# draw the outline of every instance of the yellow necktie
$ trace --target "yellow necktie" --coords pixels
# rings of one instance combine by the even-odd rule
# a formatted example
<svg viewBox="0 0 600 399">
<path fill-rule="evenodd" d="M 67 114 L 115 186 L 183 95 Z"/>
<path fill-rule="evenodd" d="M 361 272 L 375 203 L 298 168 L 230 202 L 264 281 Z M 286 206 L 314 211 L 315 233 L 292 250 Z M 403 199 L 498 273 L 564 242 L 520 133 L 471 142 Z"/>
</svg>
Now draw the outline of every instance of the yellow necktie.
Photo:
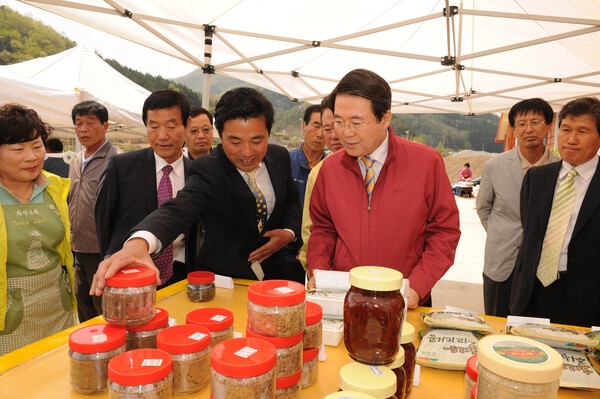
<svg viewBox="0 0 600 399">
<path fill-rule="evenodd" d="M 369 156 L 367 155 L 361 158 L 366 167 L 366 170 L 364 182 L 368 200 L 369 207 L 370 207 L 372 194 L 373 192 L 375 182 L 374 169 L 373 170 L 374 160 Z"/>
<path fill-rule="evenodd" d="M 255 178 L 257 169 L 253 170 L 255 171 L 245 173 L 248 179 L 247 183 L 254 196 L 256 200 L 256 216 L 257 224 L 259 232 L 261 232 L 267 220 L 267 206 L 266 201 L 263 194 L 257 184 Z"/>
<path fill-rule="evenodd" d="M 571 169 L 564 180 L 559 186 L 554 199 L 545 236 L 544 238 L 540 260 L 537 270 L 536 275 L 545 288 L 557 279 L 560 254 L 571 215 L 575 196 L 574 178 L 578 173 L 576 169 Z"/>
</svg>

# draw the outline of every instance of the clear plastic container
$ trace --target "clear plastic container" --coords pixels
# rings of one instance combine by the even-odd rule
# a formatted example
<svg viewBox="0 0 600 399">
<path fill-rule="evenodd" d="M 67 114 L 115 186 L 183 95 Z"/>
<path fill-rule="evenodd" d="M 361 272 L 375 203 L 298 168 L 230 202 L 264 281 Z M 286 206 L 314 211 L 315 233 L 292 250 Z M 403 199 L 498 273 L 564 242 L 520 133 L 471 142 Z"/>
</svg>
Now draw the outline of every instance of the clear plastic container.
<svg viewBox="0 0 600 399">
<path fill-rule="evenodd" d="M 120 354 L 109 361 L 108 372 L 108 399 L 171 399 L 173 395 L 172 361 L 169 354 L 159 349 L 137 349 Z"/>
<path fill-rule="evenodd" d="M 268 336 L 284 337 L 296 335 L 305 329 L 305 286 L 294 281 L 282 280 L 267 280 L 254 283 L 248 287 L 247 326 L 253 332 Z"/>
<path fill-rule="evenodd" d="M 309 301 L 305 301 L 306 311 L 306 325 L 304 330 L 303 347 L 304 349 L 319 348 L 322 343 L 322 308 L 319 304 Z"/>
<path fill-rule="evenodd" d="M 557 398 L 560 377 L 562 373 L 563 361 L 559 353 L 548 346 L 532 339 L 522 337 L 503 335 L 490 335 L 481 339 L 478 344 L 478 366 L 477 399 L 513 399 L 519 397 L 526 397 L 530 399 L 553 399 Z"/>
<path fill-rule="evenodd" d="M 478 377 L 478 367 L 477 356 L 475 355 L 470 357 L 467 361 L 466 365 L 465 380 L 465 386 L 464 399 L 470 399 L 472 394 L 473 388 L 476 385 Z"/>
<path fill-rule="evenodd" d="M 111 278 L 106 281 L 106 286 L 103 291 L 102 300 L 103 315 L 107 323 L 127 328 L 138 327 L 147 323 L 155 316 L 156 294 L 156 274 L 155 270 L 141 266 L 139 267 L 129 266 L 120 270 Z"/>
<path fill-rule="evenodd" d="M 407 378 L 405 393 L 405 397 L 407 398 L 411 392 L 413 387 L 415 369 L 416 365 L 416 348 L 414 344 L 415 335 L 415 329 L 413 325 L 404 321 L 401 336 L 401 346 L 404 350 L 405 360 L 403 365 Z"/>
<path fill-rule="evenodd" d="M 275 399 L 276 391 L 276 351 L 274 345 L 262 339 L 250 338 L 234 338 L 215 345 L 211 351 L 211 391 L 210 395 L 211 399 L 229 399 L 233 398 L 256 399 Z"/>
<path fill-rule="evenodd" d="M 108 369 L 108 363 L 114 357 L 126 351 L 125 340 L 125 330 L 121 328 L 104 324 L 99 324 L 80 328 L 71 333 L 69 339 L 70 375 L 70 382 L 73 389 L 80 393 L 87 394 L 97 392 L 106 391 L 107 387 Z"/>
<path fill-rule="evenodd" d="M 207 385 L 210 379 L 210 354 L 211 344 L 210 331 L 206 328 L 199 325 L 176 325 L 163 330 L 157 335 L 157 347 L 171 355 L 173 372 L 173 388 L 174 394 L 189 394 L 197 392 Z"/>
<path fill-rule="evenodd" d="M 399 271 L 389 268 L 374 266 L 360 266 L 350 270 L 349 278 L 351 286 L 345 297 L 344 304 L 344 342 L 350 356 L 357 361 L 369 364 L 386 364 L 394 361 L 400 346 L 402 323 L 404 316 L 405 300 L 400 292 L 403 282 L 403 275 Z"/>
<path fill-rule="evenodd" d="M 303 363 L 301 377 L 301 384 L 302 388 L 307 388 L 315 383 L 318 375 L 318 371 L 319 359 L 318 361 L 319 348 L 311 348 L 303 351 Z"/>
<path fill-rule="evenodd" d="M 276 399 L 301 399 L 301 370 L 298 370 L 297 372 L 289 376 L 280 378 L 276 378 Z"/>
<path fill-rule="evenodd" d="M 194 271 L 187 274 L 187 287 L 186 291 L 188 299 L 195 302 L 203 302 L 211 300 L 215 297 L 216 292 L 215 283 L 215 277 L 214 273 L 207 271 Z"/>
<path fill-rule="evenodd" d="M 396 391 L 396 376 L 387 366 L 369 365 L 357 362 L 352 362 L 341 367 L 339 374 L 339 385 L 342 391 L 356 391 L 368 394 L 372 396 L 376 399 L 384 399 L 391 398 L 396 399 L 395 393 Z"/>
<path fill-rule="evenodd" d="M 168 311 L 157 307 L 155 315 L 149 322 L 141 326 L 127 329 L 126 340 L 126 346 L 128 350 L 147 348 L 156 348 L 156 337 L 158 333 L 168 327 Z"/>
<path fill-rule="evenodd" d="M 230 310 L 222 308 L 200 308 L 188 312 L 186 316 L 186 324 L 195 324 L 203 326 L 207 328 L 211 331 L 211 347 L 225 340 L 233 338 L 234 334 L 234 314 Z"/>
<path fill-rule="evenodd" d="M 396 390 L 395 394 L 398 399 L 404 399 L 407 380 L 406 372 L 403 367 L 405 359 L 404 349 L 400 346 L 398 354 L 393 362 L 387 365 L 388 368 L 393 371 L 396 376 Z"/>
<path fill-rule="evenodd" d="M 302 332 L 290 337 L 273 337 L 262 335 L 247 329 L 246 332 L 246 337 L 253 338 L 263 339 L 271 343 L 275 346 L 277 355 L 276 374 L 276 378 L 282 378 L 294 374 L 302 369 L 302 356 L 303 348 L 302 344 L 303 334 Z"/>
</svg>

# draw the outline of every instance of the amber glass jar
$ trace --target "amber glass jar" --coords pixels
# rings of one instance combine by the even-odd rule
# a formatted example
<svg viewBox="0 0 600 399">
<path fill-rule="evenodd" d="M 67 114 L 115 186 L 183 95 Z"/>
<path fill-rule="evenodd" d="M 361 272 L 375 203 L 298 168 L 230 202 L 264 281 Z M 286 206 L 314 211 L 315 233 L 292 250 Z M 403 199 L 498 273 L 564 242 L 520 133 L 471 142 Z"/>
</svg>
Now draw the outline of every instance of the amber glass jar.
<svg viewBox="0 0 600 399">
<path fill-rule="evenodd" d="M 352 358 L 360 362 L 370 364 L 384 364 L 392 362 L 395 358 L 399 350 L 402 323 L 404 316 L 405 301 L 400 292 L 403 279 L 402 273 L 393 269 L 374 266 L 362 266 L 351 269 L 349 278 L 351 286 L 345 297 L 344 306 L 344 340 L 346 348 Z"/>
<path fill-rule="evenodd" d="M 401 339 L 401 346 L 404 350 L 405 360 L 403 365 L 407 378 L 405 392 L 405 396 L 407 399 L 412 390 L 416 363 L 416 348 L 414 344 L 415 334 L 415 329 L 413 325 L 405 321 L 403 324 Z"/>
</svg>

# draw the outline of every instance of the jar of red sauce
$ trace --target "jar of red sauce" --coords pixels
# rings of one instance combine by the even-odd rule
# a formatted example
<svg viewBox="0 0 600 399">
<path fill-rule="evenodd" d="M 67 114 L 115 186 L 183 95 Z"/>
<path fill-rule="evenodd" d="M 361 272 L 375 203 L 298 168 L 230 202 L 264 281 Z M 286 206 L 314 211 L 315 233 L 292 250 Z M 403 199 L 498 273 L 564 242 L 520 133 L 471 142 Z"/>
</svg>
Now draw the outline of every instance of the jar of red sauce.
<svg viewBox="0 0 600 399">
<path fill-rule="evenodd" d="M 406 383 L 405 396 L 407 399 L 411 392 L 413 385 L 416 362 L 416 348 L 414 344 L 415 334 L 415 329 L 413 325 L 405 321 L 403 324 L 401 339 L 401 347 L 404 349 L 405 359 L 403 366 L 407 378 Z"/>
<path fill-rule="evenodd" d="M 403 282 L 403 275 L 399 271 L 389 268 L 374 266 L 360 266 L 352 269 L 349 274 L 349 279 L 351 286 L 345 297 L 344 306 L 344 340 L 346 348 L 352 358 L 360 362 L 370 364 L 385 364 L 394 361 L 399 349 L 405 302 L 400 290 Z"/>
</svg>

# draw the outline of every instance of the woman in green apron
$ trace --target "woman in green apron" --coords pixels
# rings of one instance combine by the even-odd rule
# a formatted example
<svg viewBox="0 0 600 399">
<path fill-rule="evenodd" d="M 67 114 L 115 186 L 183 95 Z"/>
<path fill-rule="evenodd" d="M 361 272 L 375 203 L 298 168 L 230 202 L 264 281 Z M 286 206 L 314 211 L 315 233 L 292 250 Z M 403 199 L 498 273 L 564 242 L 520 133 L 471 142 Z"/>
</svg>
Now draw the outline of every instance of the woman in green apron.
<svg viewBox="0 0 600 399">
<path fill-rule="evenodd" d="M 35 111 L 17 104 L 6 104 L 0 107 L 0 356 L 74 325 L 75 313 L 73 258 L 70 243 L 67 197 L 70 185 L 69 180 L 42 171 L 45 154 L 44 142 L 49 134 Z"/>
</svg>

